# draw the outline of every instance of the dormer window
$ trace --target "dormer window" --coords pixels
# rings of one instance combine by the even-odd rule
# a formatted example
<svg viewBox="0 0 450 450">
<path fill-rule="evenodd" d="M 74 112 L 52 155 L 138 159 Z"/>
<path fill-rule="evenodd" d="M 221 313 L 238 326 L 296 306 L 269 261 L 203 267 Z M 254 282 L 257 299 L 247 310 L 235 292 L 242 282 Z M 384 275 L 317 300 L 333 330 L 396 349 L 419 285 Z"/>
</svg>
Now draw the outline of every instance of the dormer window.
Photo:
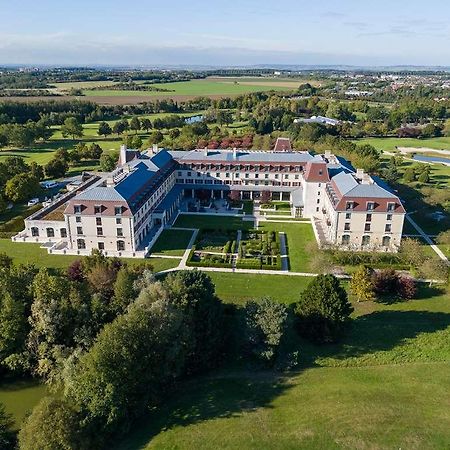
<svg viewBox="0 0 450 450">
<path fill-rule="evenodd" d="M 389 202 L 387 205 L 387 211 L 394 211 L 395 209 L 395 203 Z"/>
<path fill-rule="evenodd" d="M 374 202 L 367 202 L 367 210 L 370 211 L 374 210 L 374 206 L 375 206 Z"/>
<path fill-rule="evenodd" d="M 352 201 L 347 201 L 346 204 L 346 210 L 352 210 L 354 207 L 354 202 Z"/>
<path fill-rule="evenodd" d="M 80 214 L 82 210 L 82 206 L 80 205 L 74 205 L 74 213 L 76 214 Z"/>
<path fill-rule="evenodd" d="M 115 211 L 115 215 L 121 215 L 122 213 L 122 206 L 115 206 L 114 211 Z"/>
<path fill-rule="evenodd" d="M 102 206 L 100 205 L 95 205 L 94 208 L 94 213 L 97 214 L 101 214 L 102 210 Z"/>
</svg>

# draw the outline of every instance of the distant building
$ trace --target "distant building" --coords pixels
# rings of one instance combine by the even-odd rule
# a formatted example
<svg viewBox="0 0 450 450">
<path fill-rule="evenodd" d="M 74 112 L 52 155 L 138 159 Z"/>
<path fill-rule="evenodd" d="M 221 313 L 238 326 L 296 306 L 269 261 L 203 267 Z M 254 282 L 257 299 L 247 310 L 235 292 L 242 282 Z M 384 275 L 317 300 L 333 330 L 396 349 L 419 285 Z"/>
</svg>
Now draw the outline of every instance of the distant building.
<svg viewBox="0 0 450 450">
<path fill-rule="evenodd" d="M 405 210 L 397 195 L 379 180 L 353 168 L 347 161 L 328 152 L 323 155 L 313 155 L 308 152 L 285 151 L 287 143 L 281 139 L 282 151 L 212 150 L 170 151 L 154 147 L 152 151 L 144 153 L 121 146 L 120 157 L 121 165 L 112 173 L 91 177 L 76 189 L 25 219 L 25 229 L 11 239 L 18 242 L 40 242 L 50 253 L 88 255 L 95 248 L 110 256 L 145 257 L 161 232 L 177 215 L 183 200 L 209 194 L 211 199 L 226 198 L 231 191 L 237 191 L 241 199 L 259 200 L 263 191 L 269 191 L 273 200 L 290 202 L 292 216 L 311 218 L 319 245 L 335 245 L 344 249 L 396 251 L 400 244 Z"/>
<path fill-rule="evenodd" d="M 312 116 L 309 118 L 296 118 L 294 119 L 294 123 L 318 123 L 332 126 L 336 126 L 340 124 L 341 123 L 339 120 L 322 116 Z"/>
<path fill-rule="evenodd" d="M 275 144 L 274 148 L 274 152 L 281 152 L 292 151 L 292 149 L 291 142 L 289 138 L 282 137 L 278 137 Z"/>
</svg>

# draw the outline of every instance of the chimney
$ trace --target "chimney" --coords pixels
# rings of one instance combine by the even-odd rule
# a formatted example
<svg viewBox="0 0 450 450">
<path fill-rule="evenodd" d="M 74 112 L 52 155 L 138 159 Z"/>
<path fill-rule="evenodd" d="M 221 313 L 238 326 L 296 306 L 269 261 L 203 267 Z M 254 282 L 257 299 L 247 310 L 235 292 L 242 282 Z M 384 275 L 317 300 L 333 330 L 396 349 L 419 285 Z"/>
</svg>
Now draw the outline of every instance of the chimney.
<svg viewBox="0 0 450 450">
<path fill-rule="evenodd" d="M 364 170 L 362 169 L 357 169 L 355 177 L 357 178 L 355 179 L 362 181 L 364 176 Z"/>
<path fill-rule="evenodd" d="M 236 160 L 237 158 L 237 149 L 235 148 L 233 148 L 233 159 Z"/>
<path fill-rule="evenodd" d="M 326 150 L 324 156 L 327 161 L 330 161 L 331 159 L 331 152 L 330 150 Z"/>
<path fill-rule="evenodd" d="M 115 185 L 114 179 L 112 175 L 112 174 L 106 178 L 106 187 L 114 187 Z"/>
<path fill-rule="evenodd" d="M 374 182 L 370 175 L 366 173 L 364 173 L 362 177 L 362 183 L 365 184 L 373 184 Z"/>
<path fill-rule="evenodd" d="M 119 164 L 120 166 L 124 165 L 127 161 L 127 146 L 124 144 L 123 143 L 120 147 Z"/>
<path fill-rule="evenodd" d="M 205 145 L 203 152 L 204 152 L 204 156 L 208 156 L 208 149 Z"/>
<path fill-rule="evenodd" d="M 153 144 L 152 147 L 152 152 L 153 154 L 157 154 L 159 150 L 158 145 L 159 144 Z"/>
</svg>

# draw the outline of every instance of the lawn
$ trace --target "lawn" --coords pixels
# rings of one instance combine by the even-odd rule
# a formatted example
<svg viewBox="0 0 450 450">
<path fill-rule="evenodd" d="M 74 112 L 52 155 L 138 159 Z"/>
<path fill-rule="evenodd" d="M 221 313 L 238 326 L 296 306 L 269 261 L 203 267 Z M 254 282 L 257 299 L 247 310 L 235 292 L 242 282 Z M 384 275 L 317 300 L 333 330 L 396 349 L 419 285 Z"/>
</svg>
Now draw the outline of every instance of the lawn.
<svg viewBox="0 0 450 450">
<path fill-rule="evenodd" d="M 262 275 L 256 274 L 208 272 L 208 274 L 216 285 L 216 294 L 225 302 L 230 303 L 241 304 L 250 299 L 261 298 L 265 296 L 271 297 L 277 301 L 289 304 L 295 302 L 298 298 L 300 294 L 306 287 L 312 278 L 295 276 L 281 275 Z"/>
<path fill-rule="evenodd" d="M 379 150 L 387 151 L 391 152 L 396 150 L 396 147 L 422 147 L 436 149 L 445 149 L 450 150 L 450 137 L 440 137 L 423 139 L 405 138 L 389 137 L 385 138 L 382 137 L 378 138 L 364 138 L 353 141 L 358 144 L 368 144 L 372 145 Z"/>
<path fill-rule="evenodd" d="M 0 239 L 0 252 L 3 252 L 13 258 L 16 264 L 24 264 L 31 263 L 38 267 L 62 268 L 66 268 L 70 263 L 79 258 L 77 255 L 54 255 L 48 254 L 46 250 L 41 248 L 39 244 L 14 242 L 8 239 Z M 175 259 L 160 258 L 138 259 L 122 258 L 130 264 L 139 264 L 144 262 L 152 264 L 154 272 L 157 272 L 178 266 L 179 261 Z"/>
<path fill-rule="evenodd" d="M 298 272 L 310 272 L 309 265 L 311 258 L 311 246 L 313 246 L 315 242 L 314 232 L 310 223 L 294 223 L 260 222 L 260 229 L 267 230 L 284 231 L 286 235 L 287 241 L 289 260 L 289 266 L 291 271 Z"/>
<path fill-rule="evenodd" d="M 389 449 L 393 448 L 426 449 L 447 448 L 450 438 L 448 393 L 450 389 L 448 373 L 450 357 L 450 305 L 448 293 L 424 287 L 418 300 L 393 304 L 367 303 L 355 304 L 354 325 L 341 344 L 330 346 L 314 346 L 298 339 L 301 361 L 299 371 L 282 376 L 276 373 L 256 371 L 245 364 L 220 369 L 202 378 L 189 381 L 163 405 L 139 422 L 127 438 L 114 448 L 122 450 L 175 448 L 180 449 L 298 449 Z M 261 288 L 252 297 L 267 293 L 290 293 L 292 300 L 299 289 L 288 284 L 287 279 L 292 277 L 272 276 L 269 281 L 256 275 L 247 283 Z M 213 274 L 220 296 L 222 284 L 228 292 L 237 291 L 235 302 L 242 303 L 243 278 L 233 278 L 238 274 Z M 274 280 L 280 280 L 280 285 L 271 285 Z"/>
<path fill-rule="evenodd" d="M 151 250 L 151 254 L 160 254 L 174 256 L 183 256 L 186 249 L 192 236 L 193 232 L 188 230 L 177 230 L 167 229 L 163 231 Z"/>
<path fill-rule="evenodd" d="M 20 424 L 28 412 L 32 410 L 39 400 L 47 394 L 47 389 L 45 385 L 40 384 L 35 380 L 22 380 L 18 379 L 13 381 L 3 380 L 0 384 L 0 403 L 4 405 L 7 412 L 13 415 L 15 422 L 15 426 L 19 429 Z"/>
<path fill-rule="evenodd" d="M 176 227 L 187 228 L 206 229 L 229 230 L 249 229 L 253 227 L 253 221 L 243 221 L 241 217 L 218 215 L 214 216 L 210 215 L 192 214 L 180 214 L 173 226 Z"/>
</svg>

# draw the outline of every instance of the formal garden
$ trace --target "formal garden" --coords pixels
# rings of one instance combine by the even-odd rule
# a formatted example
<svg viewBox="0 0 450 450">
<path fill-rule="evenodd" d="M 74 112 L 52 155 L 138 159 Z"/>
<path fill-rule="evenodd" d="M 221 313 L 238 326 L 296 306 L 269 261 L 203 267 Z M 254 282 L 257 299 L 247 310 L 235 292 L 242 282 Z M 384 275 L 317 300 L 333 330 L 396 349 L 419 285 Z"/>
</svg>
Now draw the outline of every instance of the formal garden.
<svg viewBox="0 0 450 450">
<path fill-rule="evenodd" d="M 246 269 L 281 270 L 280 239 L 280 234 L 274 231 L 260 230 L 247 230 L 243 235 L 239 245 L 238 256 L 236 267 Z"/>
</svg>

